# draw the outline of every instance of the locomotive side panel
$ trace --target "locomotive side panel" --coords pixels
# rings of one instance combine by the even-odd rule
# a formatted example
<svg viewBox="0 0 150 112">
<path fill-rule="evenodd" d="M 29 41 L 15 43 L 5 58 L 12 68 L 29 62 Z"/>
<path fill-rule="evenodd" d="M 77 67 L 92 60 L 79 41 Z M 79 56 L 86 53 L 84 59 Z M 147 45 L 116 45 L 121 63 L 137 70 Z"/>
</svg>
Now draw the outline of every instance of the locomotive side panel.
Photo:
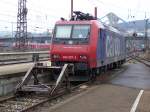
<svg viewBox="0 0 150 112">
<path fill-rule="evenodd" d="M 96 51 L 97 53 L 96 48 L 97 50 L 97 45 L 98 33 L 99 29 L 97 24 L 94 20 L 91 25 L 91 30 L 90 41 L 88 47 L 89 45 L 89 57 L 88 61 L 90 66 L 89 68 L 96 68 L 97 66 Z"/>
<path fill-rule="evenodd" d="M 125 42 L 124 37 L 116 33 L 110 31 L 106 31 L 106 44 L 105 48 L 106 46 L 106 50 L 105 53 L 106 51 L 106 56 L 105 65 L 108 64 L 119 61 L 124 59 L 125 57 L 124 52 L 125 54 L 124 44 Z"/>
<path fill-rule="evenodd" d="M 99 67 L 103 65 L 105 61 L 106 55 L 105 50 L 106 52 L 106 46 L 105 48 L 106 44 L 105 46 L 106 42 L 105 44 L 106 39 L 105 36 L 106 36 L 105 31 L 104 29 L 99 29 L 99 32 L 97 44 L 97 51 L 96 56 L 97 54 L 97 67 Z"/>
<path fill-rule="evenodd" d="M 125 59 L 125 38 L 117 33 L 107 30 L 103 29 L 101 29 L 99 33 L 98 43 L 97 46 L 98 44 L 97 49 L 97 67 L 104 66 L 108 64 L 109 64 L 120 61 Z"/>
</svg>

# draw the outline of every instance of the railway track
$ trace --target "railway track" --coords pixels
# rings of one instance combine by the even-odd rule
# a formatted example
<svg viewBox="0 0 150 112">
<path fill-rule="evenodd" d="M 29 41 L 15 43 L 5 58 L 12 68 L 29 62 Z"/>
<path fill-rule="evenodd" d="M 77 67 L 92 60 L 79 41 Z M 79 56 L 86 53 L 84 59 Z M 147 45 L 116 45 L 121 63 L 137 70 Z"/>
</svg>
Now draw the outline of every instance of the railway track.
<svg viewBox="0 0 150 112">
<path fill-rule="evenodd" d="M 4 100 L 0 101 L 0 106 L 1 112 L 22 112 L 33 106 L 45 101 L 46 99 L 47 101 L 47 98 L 42 96 L 29 95 L 22 97 L 18 97 L 14 96 Z"/>
<path fill-rule="evenodd" d="M 62 89 L 57 90 L 56 94 L 51 95 L 45 94 L 35 94 L 33 93 L 29 94 L 25 94 L 22 96 L 13 96 L 0 100 L 0 108 L 1 112 L 34 112 L 32 111 L 37 112 L 37 109 L 42 107 L 44 104 L 55 101 L 55 102 L 60 103 L 56 101 L 66 95 L 77 93 L 77 94 L 82 93 L 80 92 L 88 89 L 82 89 L 79 87 L 86 86 L 91 87 L 96 84 L 97 86 L 97 83 L 98 82 L 90 84 L 92 83 L 89 81 L 88 82 L 80 83 L 81 84 L 76 84 L 72 86 L 71 87 L 69 91 L 65 88 L 60 88 Z M 99 77 L 98 76 L 96 81 L 101 81 L 99 82 L 103 83 L 109 79 L 110 79 L 113 77 L 109 75 L 112 74 L 111 71 L 108 71 L 108 72 L 101 74 Z M 48 106 L 41 108 L 48 111 L 49 106 Z"/>
<path fill-rule="evenodd" d="M 150 60 L 144 58 L 138 57 L 140 59 L 147 62 L 150 62 Z"/>
<path fill-rule="evenodd" d="M 148 67 L 150 67 L 150 60 L 148 60 L 144 58 L 139 57 L 135 57 L 137 58 L 133 58 L 136 60 L 141 63 L 142 63 Z"/>
<path fill-rule="evenodd" d="M 54 100 L 63 96 L 67 94 L 69 94 L 73 92 L 77 89 L 81 87 L 82 85 L 86 85 L 92 82 L 89 81 L 87 82 L 75 85 L 70 87 L 69 91 L 68 92 L 68 88 L 64 86 L 61 86 L 61 88 L 57 89 L 56 90 L 53 94 L 50 95 L 49 93 L 47 94 L 35 94 L 35 92 L 26 92 L 31 94 L 24 94 L 20 96 L 14 96 L 4 99 L 0 101 L 0 108 L 1 112 L 24 112 L 31 111 L 50 101 Z M 97 80 L 101 81 L 103 83 L 108 80 L 110 77 L 111 79 L 110 71 L 109 71 L 102 74 L 98 77 L 97 76 Z M 62 69 L 63 72 L 59 73 L 62 74 L 58 76 L 62 77 L 66 75 L 65 74 L 67 70 L 67 65 L 64 65 L 64 67 Z M 26 90 L 23 85 L 26 83 L 26 80 L 25 78 L 22 83 L 19 84 L 18 88 L 22 87 L 22 90 L 27 91 Z M 29 70 L 25 76 L 26 79 L 31 74 L 28 73 L 31 72 L 32 68 L 31 70 Z M 58 81 L 56 82 L 61 82 L 58 77 Z M 27 89 L 30 90 L 30 88 Z M 35 90 L 37 89 L 32 89 Z M 24 91 L 20 91 L 22 92 Z M 102 81 L 103 79 L 103 82 Z"/>
<path fill-rule="evenodd" d="M 61 97 L 61 95 L 58 97 L 54 99 L 49 100 L 43 104 L 41 105 L 43 106 L 36 106 L 35 109 L 33 108 L 27 111 L 30 112 L 49 112 L 49 108 L 52 107 L 52 109 L 54 105 L 62 102 L 67 99 L 72 97 L 73 96 L 77 95 L 89 89 L 90 88 L 91 88 L 97 85 L 102 84 L 107 82 L 118 75 L 119 73 L 123 71 L 123 69 L 120 69 L 118 73 L 118 70 L 116 76 L 115 75 L 111 75 L 113 74 L 112 71 L 109 71 L 105 73 L 103 73 L 99 76 L 97 76 L 96 81 L 91 83 L 90 81 L 79 84 L 75 86 L 72 86 L 71 90 L 72 91 L 68 93 L 67 91 L 65 95 L 64 93 Z M 115 71 L 116 73 L 116 70 Z"/>
<path fill-rule="evenodd" d="M 28 94 L 21 96 L 13 96 L 0 100 L 0 108 L 1 112 L 24 112 L 31 111 L 31 110 L 36 108 L 45 103 L 53 100 L 57 100 L 56 99 L 61 97 L 67 94 L 71 93 L 80 87 L 80 86 L 88 84 L 90 82 L 86 82 L 86 83 L 79 84 L 75 86 L 72 86 L 69 91 L 65 89 L 58 90 L 56 94 L 50 95 L 46 94 L 48 95 L 42 94 L 33 94 L 35 93 Z"/>
<path fill-rule="evenodd" d="M 35 57 L 38 58 L 39 61 L 47 61 L 49 58 L 49 52 L 47 51 L 40 51 L 38 52 L 21 52 L 7 53 L 0 53 L 0 66 L 7 65 L 18 64 L 22 63 L 26 63 L 33 62 Z"/>
</svg>

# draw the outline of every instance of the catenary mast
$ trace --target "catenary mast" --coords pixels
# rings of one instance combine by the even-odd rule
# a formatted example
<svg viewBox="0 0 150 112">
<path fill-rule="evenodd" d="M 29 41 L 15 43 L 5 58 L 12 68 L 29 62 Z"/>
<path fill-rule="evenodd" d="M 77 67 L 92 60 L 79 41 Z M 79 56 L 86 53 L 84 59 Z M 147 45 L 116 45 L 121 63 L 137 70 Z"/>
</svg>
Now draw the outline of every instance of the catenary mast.
<svg viewBox="0 0 150 112">
<path fill-rule="evenodd" d="M 18 0 L 18 6 L 17 21 L 17 25 L 16 40 L 16 44 L 17 48 L 24 48 L 27 43 L 27 9 L 26 4 L 27 0 Z"/>
</svg>

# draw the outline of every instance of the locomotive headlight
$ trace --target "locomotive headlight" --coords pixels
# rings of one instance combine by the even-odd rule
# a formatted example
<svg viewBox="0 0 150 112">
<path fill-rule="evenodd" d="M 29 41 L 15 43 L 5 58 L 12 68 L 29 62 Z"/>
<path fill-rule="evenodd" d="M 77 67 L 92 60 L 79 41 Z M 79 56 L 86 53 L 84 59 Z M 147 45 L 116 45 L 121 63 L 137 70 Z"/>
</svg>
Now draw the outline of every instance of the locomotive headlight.
<svg viewBox="0 0 150 112">
<path fill-rule="evenodd" d="M 53 54 L 52 57 L 54 59 L 59 59 L 61 57 L 57 54 Z"/>
<path fill-rule="evenodd" d="M 80 55 L 80 59 L 86 60 L 87 58 L 88 57 L 84 55 Z"/>
</svg>

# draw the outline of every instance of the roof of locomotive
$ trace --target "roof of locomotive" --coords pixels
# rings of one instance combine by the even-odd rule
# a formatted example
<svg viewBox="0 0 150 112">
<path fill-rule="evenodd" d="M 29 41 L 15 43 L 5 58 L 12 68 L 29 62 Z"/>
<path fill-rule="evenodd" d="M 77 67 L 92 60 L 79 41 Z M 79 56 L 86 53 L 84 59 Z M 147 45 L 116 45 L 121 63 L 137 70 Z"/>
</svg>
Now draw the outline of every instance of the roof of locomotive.
<svg viewBox="0 0 150 112">
<path fill-rule="evenodd" d="M 76 21 L 71 21 L 63 20 L 59 20 L 61 21 L 58 21 L 57 20 L 56 25 L 59 24 L 61 25 L 62 23 L 62 25 L 67 24 L 65 25 L 69 24 L 67 25 L 72 24 L 91 24 L 94 23 L 92 22 L 96 20 L 83 20 L 81 21 L 82 20 Z"/>
<path fill-rule="evenodd" d="M 59 20 L 61 21 L 57 21 L 56 24 L 57 25 L 67 25 L 72 24 L 70 25 L 79 24 L 91 24 L 89 25 L 95 24 L 101 29 L 106 29 L 113 32 L 121 34 L 123 34 L 121 31 L 116 28 L 112 27 L 114 26 L 107 25 L 98 20 L 81 20 L 71 21 L 63 20 Z"/>
</svg>

